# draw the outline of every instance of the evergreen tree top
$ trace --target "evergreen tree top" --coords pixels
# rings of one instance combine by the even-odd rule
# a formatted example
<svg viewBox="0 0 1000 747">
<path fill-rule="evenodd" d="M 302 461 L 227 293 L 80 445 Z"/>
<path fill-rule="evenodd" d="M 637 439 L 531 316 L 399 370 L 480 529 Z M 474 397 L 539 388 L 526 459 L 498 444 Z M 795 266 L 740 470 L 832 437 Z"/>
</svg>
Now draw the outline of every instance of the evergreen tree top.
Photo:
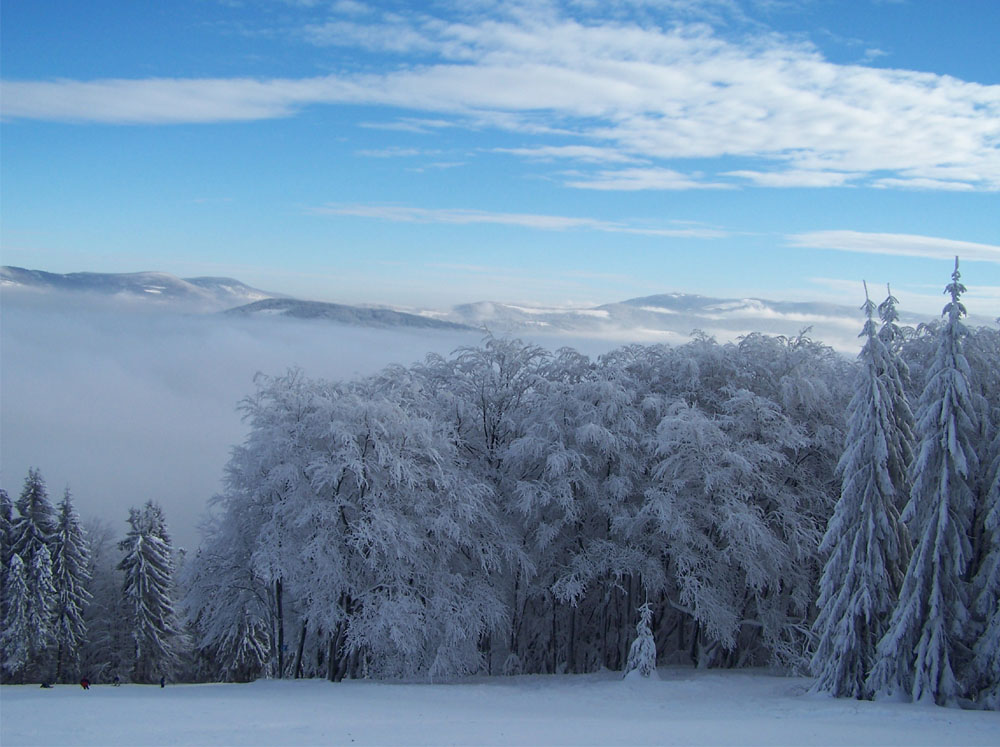
<svg viewBox="0 0 1000 747">
<path fill-rule="evenodd" d="M 959 299 L 962 293 L 966 292 L 966 288 L 960 281 L 961 276 L 959 270 L 959 259 L 956 255 L 954 271 L 951 276 L 952 282 L 945 287 L 944 294 L 950 294 L 951 298 L 950 302 L 944 307 L 942 315 L 947 316 L 950 323 L 958 322 L 959 318 L 967 314 L 966 309 Z"/>
</svg>

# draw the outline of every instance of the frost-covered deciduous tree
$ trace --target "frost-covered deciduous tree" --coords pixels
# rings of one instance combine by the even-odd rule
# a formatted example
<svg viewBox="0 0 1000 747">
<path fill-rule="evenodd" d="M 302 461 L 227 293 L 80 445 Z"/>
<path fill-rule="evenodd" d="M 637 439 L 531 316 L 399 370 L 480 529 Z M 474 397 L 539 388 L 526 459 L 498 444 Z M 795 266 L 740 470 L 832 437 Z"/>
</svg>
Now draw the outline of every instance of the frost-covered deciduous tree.
<svg viewBox="0 0 1000 747">
<path fill-rule="evenodd" d="M 839 697 L 870 698 L 872 694 L 865 682 L 875 661 L 876 647 L 885 632 L 909 558 L 909 539 L 897 511 L 898 495 L 906 489 L 898 461 L 894 466 L 892 453 L 904 439 L 897 432 L 896 404 L 898 375 L 882 337 L 878 335 L 873 317 L 874 305 L 868 298 L 862 308 L 868 316 L 861 334 L 865 339 L 856 380 L 856 391 L 849 406 L 845 451 L 837 468 L 842 476 L 841 492 L 820 549 L 827 557 L 819 585 L 818 614 L 813 628 L 817 643 L 812 663 L 817 688 Z M 897 450 L 896 459 L 905 459 Z"/>
<path fill-rule="evenodd" d="M 56 651 L 55 678 L 60 682 L 74 682 L 79 674 L 79 654 L 87 634 L 84 610 L 91 596 L 87 588 L 90 580 L 89 569 L 89 548 L 77 514 L 72 504 L 70 492 L 68 487 L 58 507 L 57 528 L 53 544 L 52 573 L 55 592 L 53 631 Z"/>
<path fill-rule="evenodd" d="M 868 681 L 873 692 L 900 691 L 915 701 L 932 700 L 939 704 L 954 703 L 966 690 L 959 678 L 967 657 L 970 618 L 967 573 L 972 554 L 971 533 L 975 509 L 973 486 L 978 466 L 976 440 L 980 429 L 970 384 L 970 369 L 963 351 L 965 309 L 959 299 L 963 292 L 957 258 L 952 280 L 945 290 L 951 299 L 944 309 L 945 323 L 940 329 L 936 355 L 929 369 L 917 413 L 918 450 L 914 461 L 911 494 L 902 516 L 915 544 L 892 619 L 878 647 L 876 663 Z"/>
<path fill-rule="evenodd" d="M 177 663 L 180 632 L 175 613 L 172 592 L 174 586 L 172 549 L 161 507 L 153 501 L 148 501 L 142 509 L 131 509 L 128 521 L 130 528 L 125 538 L 118 544 L 123 556 L 118 566 L 124 575 L 122 593 L 129 615 L 126 623 L 130 628 L 134 645 L 131 670 L 132 682 L 152 683 L 162 676 L 171 676 Z"/>
</svg>

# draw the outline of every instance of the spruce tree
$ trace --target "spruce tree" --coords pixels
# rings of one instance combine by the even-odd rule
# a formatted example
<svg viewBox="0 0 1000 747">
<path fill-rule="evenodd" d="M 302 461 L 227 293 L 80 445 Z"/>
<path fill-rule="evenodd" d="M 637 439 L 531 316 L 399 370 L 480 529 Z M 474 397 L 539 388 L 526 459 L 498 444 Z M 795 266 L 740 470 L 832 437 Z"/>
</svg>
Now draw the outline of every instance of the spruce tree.
<svg viewBox="0 0 1000 747">
<path fill-rule="evenodd" d="M 68 487 L 59 506 L 58 523 L 54 546 L 53 565 L 53 582 L 56 592 L 55 610 L 53 627 L 56 649 L 56 681 L 71 682 L 77 678 L 80 650 L 86 638 L 86 624 L 84 620 L 84 610 L 90 598 L 87 586 L 90 580 L 89 561 L 89 549 L 76 512 L 73 507 Z"/>
<path fill-rule="evenodd" d="M 896 507 L 903 477 L 893 465 L 893 451 L 901 462 L 896 417 L 898 372 L 873 320 L 874 304 L 866 297 L 863 309 L 867 316 L 861 335 L 867 338 L 861 352 L 856 390 L 849 407 L 845 450 L 838 466 L 842 478 L 840 494 L 820 549 L 828 557 L 820 580 L 819 613 L 813 628 L 819 643 L 811 660 L 817 688 L 839 697 L 870 698 L 872 694 L 865 682 L 875 659 L 876 647 L 886 628 L 908 560 L 908 538 Z"/>
<path fill-rule="evenodd" d="M 9 569 L 12 560 L 11 545 L 11 536 L 13 516 L 13 504 L 5 490 L 0 489 L 0 620 L 5 619 Z"/>
<path fill-rule="evenodd" d="M 35 556 L 42 547 L 51 548 L 55 536 L 57 523 L 54 508 L 49 500 L 45 483 L 37 469 L 30 469 L 21 494 L 16 504 L 18 515 L 12 522 L 10 553 L 19 555 L 26 566 L 30 568 Z"/>
<path fill-rule="evenodd" d="M 957 260 L 947 292 L 951 297 L 944 309 L 945 322 L 940 329 L 936 354 L 928 373 L 918 409 L 917 422 L 918 448 L 912 471 L 912 488 L 903 515 L 915 543 L 898 602 L 886 633 L 878 644 L 877 661 L 868 682 L 874 692 L 902 692 L 915 701 L 931 699 L 938 704 L 954 703 L 965 691 L 959 676 L 966 657 L 969 628 L 969 589 L 965 578 L 972 555 L 970 537 L 976 500 L 971 486 L 978 466 L 975 443 L 979 430 L 970 384 L 970 370 L 963 351 L 965 309 L 959 299 L 963 292 Z"/>
<path fill-rule="evenodd" d="M 31 607 L 29 597 L 27 575 L 23 561 L 18 555 L 12 555 L 7 576 L 6 601 L 0 633 L 0 666 L 2 666 L 3 682 L 10 682 L 21 675 L 31 659 L 30 644 L 32 633 Z"/>
<path fill-rule="evenodd" d="M 650 603 L 646 602 L 638 608 L 639 619 L 636 625 L 636 637 L 631 644 L 628 654 L 624 677 L 634 677 L 648 678 L 656 676 L 656 644 L 651 630 L 652 610 Z"/>
<path fill-rule="evenodd" d="M 994 458 L 990 469 L 986 495 L 983 505 L 983 526 L 985 555 L 973 580 L 973 612 L 980 622 L 981 631 L 973 647 L 973 657 L 971 671 L 971 695 L 985 707 L 1000 711 L 1000 431 L 991 447 Z"/>
<path fill-rule="evenodd" d="M 48 663 L 42 659 L 52 640 L 52 615 L 56 602 L 52 580 L 51 551 L 54 543 L 57 526 L 54 509 L 49 500 L 45 483 L 37 469 L 30 469 L 21 494 L 16 504 L 18 515 L 12 522 L 10 537 L 10 553 L 19 556 L 24 565 L 24 571 L 28 594 L 23 602 L 27 607 L 24 613 L 31 620 L 35 621 L 34 631 L 29 633 L 28 649 L 33 658 L 26 664 L 30 674 L 45 679 L 49 678 Z"/>
<path fill-rule="evenodd" d="M 899 315 L 896 306 L 898 302 L 887 285 L 887 297 L 877 308 L 882 323 L 877 336 L 885 347 L 885 356 L 880 362 L 879 376 L 883 381 L 887 395 L 886 404 L 893 426 L 889 431 L 887 468 L 896 492 L 897 505 L 901 511 L 909 495 L 910 485 L 910 472 L 914 456 L 915 432 L 915 422 L 907 394 L 910 381 L 909 369 L 901 354 L 904 335 L 898 324 Z"/>
<path fill-rule="evenodd" d="M 124 555 L 118 567 L 124 574 L 123 597 L 130 615 L 134 654 L 131 676 L 134 682 L 150 683 L 162 676 L 170 676 L 176 666 L 178 655 L 176 645 L 179 633 L 172 595 L 174 570 L 170 543 L 161 507 L 150 500 L 142 510 L 131 509 L 128 521 L 131 528 L 119 546 Z"/>
</svg>

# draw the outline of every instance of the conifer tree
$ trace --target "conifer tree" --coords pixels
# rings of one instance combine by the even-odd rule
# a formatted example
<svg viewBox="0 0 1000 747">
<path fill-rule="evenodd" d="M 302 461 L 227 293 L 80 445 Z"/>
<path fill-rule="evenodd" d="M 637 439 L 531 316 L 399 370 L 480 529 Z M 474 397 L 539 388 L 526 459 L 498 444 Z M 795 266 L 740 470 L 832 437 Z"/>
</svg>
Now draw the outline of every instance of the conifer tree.
<svg viewBox="0 0 1000 747">
<path fill-rule="evenodd" d="M 32 567 L 36 555 L 42 547 L 51 548 L 56 531 L 56 522 L 55 511 L 49 500 L 45 483 L 37 469 L 30 469 L 17 504 L 18 516 L 12 521 L 10 553 L 20 555 L 27 568 Z"/>
<path fill-rule="evenodd" d="M 87 586 L 90 579 L 89 564 L 89 549 L 76 512 L 73 506 L 68 487 L 58 508 L 58 522 L 52 562 L 53 582 L 56 593 L 53 630 L 56 648 L 56 681 L 71 682 L 77 678 L 80 649 L 86 638 L 86 624 L 84 620 L 84 610 L 90 598 Z"/>
<path fill-rule="evenodd" d="M 638 608 L 639 619 L 636 625 L 636 637 L 630 646 L 624 676 L 648 678 L 656 675 L 656 647 L 651 629 L 652 615 L 652 609 L 650 603 L 646 602 Z"/>
<path fill-rule="evenodd" d="M 13 555 L 10 561 L 6 590 L 6 601 L 0 633 L 0 664 L 3 674 L 2 682 L 8 682 L 22 674 L 31 657 L 30 645 L 32 625 L 27 577 L 23 561 L 18 555 Z"/>
<path fill-rule="evenodd" d="M 24 486 L 16 504 L 18 515 L 12 522 L 10 537 L 10 552 L 19 556 L 23 563 L 27 595 L 22 602 L 26 607 L 24 613 L 33 623 L 34 632 L 29 632 L 28 649 L 32 657 L 26 666 L 30 673 L 44 678 L 48 678 L 47 663 L 41 660 L 52 640 L 52 614 L 55 607 L 55 593 L 52 583 L 51 550 L 55 541 L 56 527 L 55 511 L 49 500 L 45 483 L 37 469 L 30 469 Z"/>
<path fill-rule="evenodd" d="M 13 516 L 13 504 L 5 490 L 0 489 L 0 620 L 4 619 L 6 612 L 6 602 L 8 583 L 8 574 L 12 558 L 11 551 L 11 536 Z"/>
<path fill-rule="evenodd" d="M 972 555 L 970 536 L 976 501 L 971 487 L 979 463 L 974 445 L 979 431 L 970 385 L 970 370 L 963 351 L 965 309 L 959 299 L 963 292 L 957 258 L 951 282 L 945 289 L 951 300 L 944 308 L 945 321 L 939 332 L 936 355 L 930 367 L 918 409 L 917 422 L 918 449 L 913 468 L 911 495 L 902 515 L 914 540 L 914 549 L 890 624 L 878 646 L 877 661 L 868 681 L 872 691 L 903 692 L 915 701 L 931 699 L 938 704 L 950 704 L 963 695 L 964 686 L 958 677 L 964 664 L 969 627 L 969 590 L 965 577 Z"/>
<path fill-rule="evenodd" d="M 1000 711 L 1000 432 L 997 433 L 992 450 L 994 457 L 989 473 L 988 487 L 983 507 L 983 522 L 985 555 L 973 580 L 973 612 L 981 622 L 982 629 L 973 647 L 973 658 L 971 670 L 971 694 L 985 707 Z"/>
<path fill-rule="evenodd" d="M 124 573 L 123 596 L 129 611 L 134 651 L 131 677 L 134 682 L 152 682 L 162 676 L 171 676 L 178 659 L 177 642 L 179 630 L 171 594 L 173 587 L 173 568 L 172 551 L 162 511 L 159 505 L 150 500 L 142 510 L 131 509 L 128 521 L 131 528 L 119 546 L 124 555 L 118 567 Z"/>
<path fill-rule="evenodd" d="M 889 431 L 887 468 L 896 490 L 897 506 L 901 511 L 909 495 L 910 483 L 910 472 L 914 456 L 915 432 L 915 422 L 907 394 L 910 381 L 909 369 L 901 354 L 904 335 L 898 324 L 899 315 L 896 306 L 898 302 L 887 285 L 887 298 L 877 307 L 882 324 L 877 335 L 885 347 L 885 357 L 880 363 L 880 373 L 887 393 L 886 406 L 894 427 Z"/>
<path fill-rule="evenodd" d="M 872 316 L 876 306 L 867 298 L 863 308 L 867 316 L 861 336 L 867 338 L 861 352 L 856 391 L 849 407 L 845 450 L 837 468 L 842 476 L 841 492 L 820 548 L 828 557 L 820 582 L 819 613 L 813 628 L 819 643 L 811 661 L 818 688 L 839 697 L 870 698 L 872 694 L 865 682 L 875 659 L 876 649 L 891 614 L 908 560 L 908 539 L 896 506 L 903 476 L 893 469 L 891 454 L 899 444 L 894 409 L 896 370 Z"/>
</svg>

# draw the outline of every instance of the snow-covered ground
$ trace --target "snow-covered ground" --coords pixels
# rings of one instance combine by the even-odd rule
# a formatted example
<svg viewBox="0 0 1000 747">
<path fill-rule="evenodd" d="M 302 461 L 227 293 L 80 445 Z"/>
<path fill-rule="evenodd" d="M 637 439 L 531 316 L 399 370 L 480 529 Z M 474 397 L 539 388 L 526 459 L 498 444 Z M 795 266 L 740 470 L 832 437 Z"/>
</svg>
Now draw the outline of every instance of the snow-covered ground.
<svg viewBox="0 0 1000 747">
<path fill-rule="evenodd" d="M 227 684 L 148 686 L 57 686 L 47 691 L 36 686 L 4 686 L 0 691 L 0 744 L 6 747 L 21 745 L 379 745 L 402 744 L 425 745 L 682 745 L 1000 745 L 1000 713 L 963 711 L 915 704 L 858 702 L 807 694 L 809 680 L 742 671 L 700 671 L 672 667 L 660 671 L 660 681 L 622 681 L 617 674 L 475 678 L 448 684 L 401 684 L 356 681 L 333 684 L 323 681 L 262 681 L 247 685 Z"/>
</svg>

